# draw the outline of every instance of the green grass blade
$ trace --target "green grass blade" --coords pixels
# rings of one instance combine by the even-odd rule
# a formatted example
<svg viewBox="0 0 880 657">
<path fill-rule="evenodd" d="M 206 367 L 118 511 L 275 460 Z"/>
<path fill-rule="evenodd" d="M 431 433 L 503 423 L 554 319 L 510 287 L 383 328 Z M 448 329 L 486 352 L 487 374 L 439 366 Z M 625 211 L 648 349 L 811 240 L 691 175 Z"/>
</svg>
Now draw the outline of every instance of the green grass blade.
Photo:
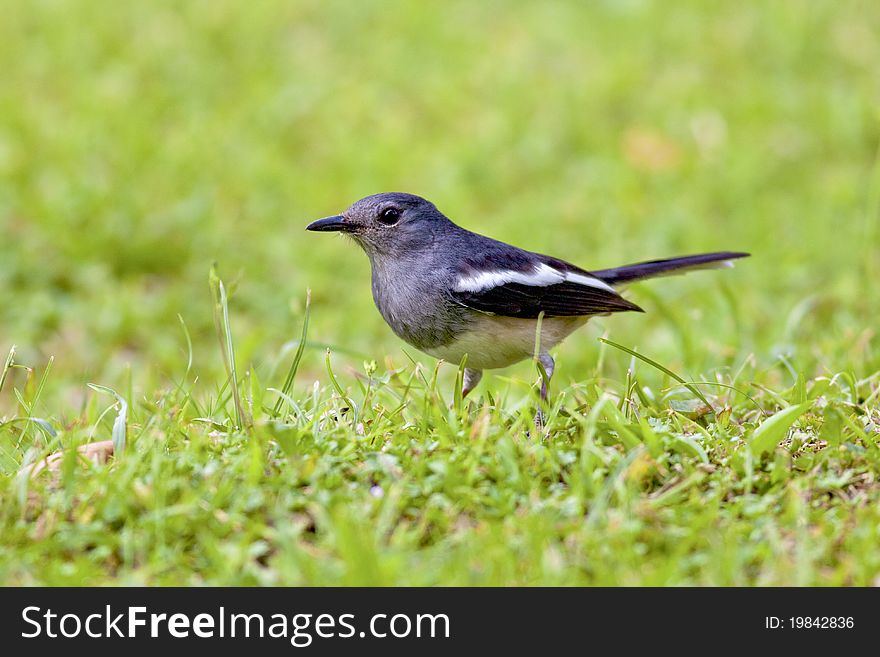
<svg viewBox="0 0 880 657">
<path fill-rule="evenodd" d="M 746 398 L 759 410 L 762 409 L 756 400 L 745 392 L 734 386 L 717 382 L 701 381 L 689 381 L 688 384 L 695 386 L 713 386 L 731 390 Z"/>
<path fill-rule="evenodd" d="M 695 386 L 664 366 L 648 357 L 618 343 L 599 337 L 599 341 L 607 344 L 633 356 L 652 366 L 680 383 L 693 393 L 699 399 L 714 413 L 714 409 L 712 405 L 708 400 Z"/>
<path fill-rule="evenodd" d="M 183 379 L 186 379 L 191 370 L 193 362 L 193 346 L 190 334 L 183 317 L 178 312 L 177 316 L 185 337 L 187 348 L 187 363 L 185 373 Z"/>
<path fill-rule="evenodd" d="M 13 393 L 20 405 L 25 410 L 25 425 L 17 441 L 19 445 L 23 443 L 30 432 L 31 425 L 34 423 L 34 412 L 39 402 L 46 384 L 47 378 L 54 362 L 54 355 L 49 360 L 42 374 L 34 392 L 32 399 L 29 402 L 18 389 L 13 388 Z M 9 367 L 20 367 L 11 362 Z M 30 374 L 34 371 L 30 368 L 25 368 Z"/>
<path fill-rule="evenodd" d="M 295 377 L 305 350 L 308 331 L 310 312 L 311 290 L 307 290 L 305 307 L 302 330 L 300 340 L 292 362 L 284 382 L 280 390 L 281 394 L 273 407 L 273 416 L 277 418 L 280 414 L 285 398 L 289 398 Z"/>
<path fill-rule="evenodd" d="M 224 362 L 231 384 L 234 409 L 235 429 L 241 429 L 244 425 L 245 414 L 242 405 L 236 368 L 234 345 L 229 319 L 228 302 L 228 296 L 223 282 L 217 273 L 216 262 L 211 268 L 209 274 L 209 283 L 211 288 L 214 304 L 214 318 Z"/>
<path fill-rule="evenodd" d="M 12 345 L 6 359 L 2 372 L 0 372 L 0 391 L 2 391 L 3 386 L 6 380 L 8 373 L 12 367 L 14 363 L 15 352 L 16 350 L 16 346 Z"/>
<path fill-rule="evenodd" d="M 128 404 L 125 399 L 114 390 L 108 387 L 96 384 L 89 383 L 88 387 L 98 392 L 110 395 L 115 398 L 118 406 L 118 411 L 112 427 L 111 436 L 114 447 L 114 454 L 118 455 L 122 453 L 126 447 L 127 431 Z"/>
<path fill-rule="evenodd" d="M 454 387 L 454 401 L 453 401 L 456 413 L 460 413 L 463 403 L 463 384 L 464 374 L 468 357 L 468 354 L 464 354 L 459 365 L 456 375 Z"/>
<path fill-rule="evenodd" d="M 765 453 L 770 452 L 784 439 L 789 429 L 796 419 L 802 415 L 809 407 L 808 402 L 802 404 L 791 406 L 775 414 L 766 420 L 755 430 L 750 442 L 750 450 L 754 456 L 760 456 Z"/>
<path fill-rule="evenodd" d="M 336 378 L 332 370 L 330 358 L 331 352 L 328 348 L 326 352 L 325 363 L 329 378 L 333 387 L 337 393 L 346 403 L 355 416 L 355 421 L 357 421 L 358 411 L 353 401 L 348 397 Z"/>
</svg>

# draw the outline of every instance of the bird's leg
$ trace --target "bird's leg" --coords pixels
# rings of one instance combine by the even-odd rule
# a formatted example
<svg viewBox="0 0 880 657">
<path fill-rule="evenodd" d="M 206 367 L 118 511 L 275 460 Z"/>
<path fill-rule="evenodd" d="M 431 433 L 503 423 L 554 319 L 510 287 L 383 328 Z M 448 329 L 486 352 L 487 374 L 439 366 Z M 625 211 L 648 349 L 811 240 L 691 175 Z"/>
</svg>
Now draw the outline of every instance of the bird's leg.
<svg viewBox="0 0 880 657">
<path fill-rule="evenodd" d="M 483 375 L 483 371 L 478 369 L 466 368 L 465 367 L 464 372 L 462 390 L 462 400 L 466 397 L 470 391 L 476 387 L 480 381 Z"/>
<path fill-rule="evenodd" d="M 541 406 L 538 407 L 535 418 L 535 425 L 538 430 L 542 432 L 544 425 L 544 416 L 542 406 L 547 402 L 548 394 L 548 385 L 555 368 L 555 363 L 549 353 L 545 351 L 540 353 L 538 359 L 544 370 L 545 376 L 541 376 L 541 385 L 540 394 Z"/>
<path fill-rule="evenodd" d="M 553 375 L 555 367 L 555 362 L 548 352 L 544 351 L 539 356 L 539 361 L 543 367 L 546 374 L 546 378 L 542 376 L 540 396 L 542 402 L 546 402 L 548 395 L 548 385 Z"/>
</svg>

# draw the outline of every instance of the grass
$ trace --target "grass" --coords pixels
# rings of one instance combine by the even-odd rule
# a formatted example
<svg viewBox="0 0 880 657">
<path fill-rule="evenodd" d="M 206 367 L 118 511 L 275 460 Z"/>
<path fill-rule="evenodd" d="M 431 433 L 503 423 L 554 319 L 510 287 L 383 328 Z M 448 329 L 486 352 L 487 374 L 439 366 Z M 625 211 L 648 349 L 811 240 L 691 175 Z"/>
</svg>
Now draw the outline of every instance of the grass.
<svg viewBox="0 0 880 657">
<path fill-rule="evenodd" d="M 871 585 L 880 582 L 880 354 L 876 335 L 880 302 L 880 133 L 877 10 L 870 2 L 803 2 L 708 6 L 700 2 L 534 3 L 153 2 L 148 5 L 12 0 L 0 27 L 0 346 L 0 481 L 0 583 L 11 584 Z M 338 212 L 360 196 L 393 188 L 422 194 L 468 228 L 593 268 L 702 250 L 743 249 L 755 254 L 732 271 L 698 273 L 636 285 L 628 293 L 648 314 L 597 319 L 560 346 L 543 436 L 532 423 L 539 374 L 531 362 L 488 375 L 470 398 L 460 401 L 457 364 L 440 366 L 396 341 L 371 304 L 367 260 L 348 242 L 302 231 L 309 219 Z M 111 460 L 84 458 L 74 447 L 112 439 L 117 452 Z M 54 467 L 30 476 L 21 469 L 63 449 Z"/>
</svg>

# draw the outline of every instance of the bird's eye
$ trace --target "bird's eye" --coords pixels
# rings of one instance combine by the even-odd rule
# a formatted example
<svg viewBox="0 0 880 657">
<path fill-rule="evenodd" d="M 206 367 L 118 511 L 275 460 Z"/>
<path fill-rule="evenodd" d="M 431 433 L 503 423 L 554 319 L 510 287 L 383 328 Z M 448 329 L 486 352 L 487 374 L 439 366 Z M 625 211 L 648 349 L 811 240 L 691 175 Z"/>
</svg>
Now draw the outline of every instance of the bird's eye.
<svg viewBox="0 0 880 657">
<path fill-rule="evenodd" d="M 391 207 L 381 210 L 378 216 L 378 221 L 385 225 L 395 225 L 400 219 L 400 211 L 399 209 Z"/>
</svg>

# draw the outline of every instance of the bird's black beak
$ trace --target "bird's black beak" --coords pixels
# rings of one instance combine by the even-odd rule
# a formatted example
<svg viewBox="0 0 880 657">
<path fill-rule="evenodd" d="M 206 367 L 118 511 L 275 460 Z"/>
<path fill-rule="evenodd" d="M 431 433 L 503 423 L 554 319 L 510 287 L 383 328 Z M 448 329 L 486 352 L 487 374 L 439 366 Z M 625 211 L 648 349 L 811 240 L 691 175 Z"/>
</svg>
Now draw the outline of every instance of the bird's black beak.
<svg viewBox="0 0 880 657">
<path fill-rule="evenodd" d="M 354 226 L 350 223 L 346 222 L 344 216 L 338 215 L 319 219 L 309 224 L 305 229 L 310 231 L 335 232 L 353 232 Z"/>
</svg>

